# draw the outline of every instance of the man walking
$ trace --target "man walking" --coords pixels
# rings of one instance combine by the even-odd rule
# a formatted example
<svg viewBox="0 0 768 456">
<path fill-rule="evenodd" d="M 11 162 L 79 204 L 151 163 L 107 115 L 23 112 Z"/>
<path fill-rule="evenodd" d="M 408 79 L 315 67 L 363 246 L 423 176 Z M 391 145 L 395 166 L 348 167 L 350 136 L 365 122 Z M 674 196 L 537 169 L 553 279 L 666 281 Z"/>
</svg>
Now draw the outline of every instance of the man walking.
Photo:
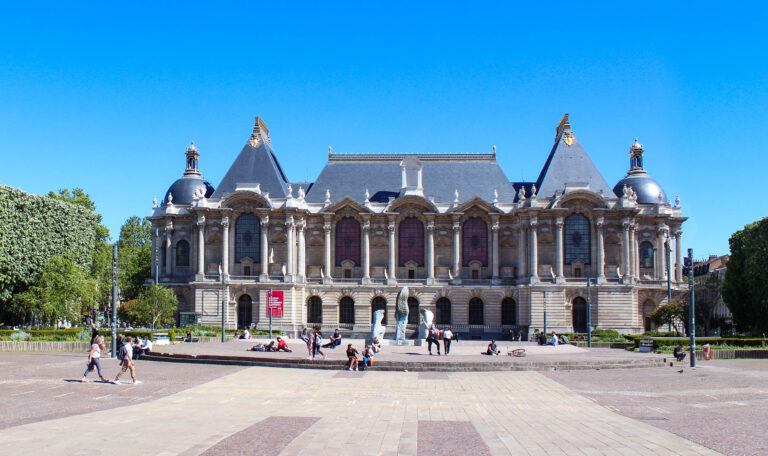
<svg viewBox="0 0 768 456">
<path fill-rule="evenodd" d="M 125 340 L 123 347 L 119 353 L 122 357 L 120 363 L 122 367 L 120 372 L 117 375 L 114 381 L 117 385 L 122 374 L 129 370 L 130 370 L 131 377 L 134 384 L 138 384 L 143 383 L 135 378 L 135 367 L 133 359 L 133 354 L 132 339 L 129 335 Z"/>
<path fill-rule="evenodd" d="M 453 334 L 449 325 L 443 332 L 443 337 L 444 351 L 445 355 L 449 355 L 450 349 L 451 342 L 453 338 Z"/>
</svg>

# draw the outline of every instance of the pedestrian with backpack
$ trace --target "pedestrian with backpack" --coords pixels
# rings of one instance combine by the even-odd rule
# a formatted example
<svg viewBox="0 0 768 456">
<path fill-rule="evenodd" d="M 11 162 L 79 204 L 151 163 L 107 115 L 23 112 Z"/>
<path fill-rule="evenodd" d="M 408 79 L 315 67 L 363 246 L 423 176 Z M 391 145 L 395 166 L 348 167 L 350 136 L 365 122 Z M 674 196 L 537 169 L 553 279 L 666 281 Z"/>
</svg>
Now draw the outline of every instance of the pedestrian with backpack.
<svg viewBox="0 0 768 456">
<path fill-rule="evenodd" d="M 81 380 L 82 384 L 88 382 L 86 376 L 95 368 L 102 382 L 109 382 L 102 374 L 100 360 L 101 350 L 105 350 L 104 340 L 103 336 L 97 336 L 94 340 L 89 353 L 88 364 Z"/>
<path fill-rule="evenodd" d="M 121 371 L 117 375 L 113 383 L 118 383 L 120 376 L 128 370 L 130 370 L 131 377 L 134 384 L 138 384 L 143 383 L 136 379 L 135 370 L 135 364 L 133 360 L 133 355 L 132 338 L 129 336 L 126 338 L 122 348 L 119 352 L 120 365 L 122 366 Z"/>
</svg>

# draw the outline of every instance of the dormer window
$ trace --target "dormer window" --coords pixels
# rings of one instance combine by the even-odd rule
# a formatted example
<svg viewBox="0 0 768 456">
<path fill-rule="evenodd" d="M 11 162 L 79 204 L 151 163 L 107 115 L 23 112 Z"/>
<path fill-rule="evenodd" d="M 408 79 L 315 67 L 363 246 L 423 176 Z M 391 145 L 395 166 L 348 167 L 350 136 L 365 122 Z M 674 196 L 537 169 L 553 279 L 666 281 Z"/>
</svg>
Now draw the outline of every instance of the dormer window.
<svg viewBox="0 0 768 456">
<path fill-rule="evenodd" d="M 422 169 L 422 162 L 416 158 L 407 158 L 400 161 L 401 173 L 401 190 L 400 195 L 416 195 L 423 196 Z"/>
</svg>

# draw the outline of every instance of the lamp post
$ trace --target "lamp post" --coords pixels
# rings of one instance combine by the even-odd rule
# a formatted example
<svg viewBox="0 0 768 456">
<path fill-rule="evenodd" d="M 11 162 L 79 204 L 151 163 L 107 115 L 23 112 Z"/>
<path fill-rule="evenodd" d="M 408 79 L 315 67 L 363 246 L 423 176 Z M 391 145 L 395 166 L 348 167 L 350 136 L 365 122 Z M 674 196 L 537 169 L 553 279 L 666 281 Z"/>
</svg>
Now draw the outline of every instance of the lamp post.
<svg viewBox="0 0 768 456">
<path fill-rule="evenodd" d="M 159 234 L 159 228 L 155 228 L 155 233 L 155 285 L 159 284 L 158 283 L 159 277 L 159 251 L 160 253 L 159 246 L 160 241 Z"/>
<path fill-rule="evenodd" d="M 667 278 L 667 300 L 668 298 L 667 304 L 671 303 L 671 247 L 669 241 L 669 231 L 667 231 L 667 238 L 664 245 L 665 245 L 666 272 Z"/>
<path fill-rule="evenodd" d="M 118 288 L 117 284 L 118 274 L 118 248 L 117 244 L 113 244 L 112 269 L 112 341 L 112 357 L 117 358 L 117 298 Z"/>
<path fill-rule="evenodd" d="M 695 323 L 694 282 L 693 251 L 690 247 L 688 250 L 689 268 L 689 326 L 690 348 L 690 365 L 693 369 L 696 367 L 695 346 Z"/>
<path fill-rule="evenodd" d="M 588 275 L 587 280 L 587 338 L 588 348 L 591 348 L 591 334 L 592 330 L 591 317 L 591 287 L 592 279 Z"/>
<path fill-rule="evenodd" d="M 544 301 L 543 322 L 543 331 L 545 340 L 546 340 L 547 334 L 547 293 L 548 292 L 544 291 Z"/>
<path fill-rule="evenodd" d="M 221 342 L 225 342 L 225 332 L 226 310 L 226 303 L 227 299 L 226 296 L 225 283 L 225 279 L 224 275 L 222 271 L 221 265 L 219 265 L 219 272 L 222 290 L 222 296 L 221 319 Z"/>
</svg>

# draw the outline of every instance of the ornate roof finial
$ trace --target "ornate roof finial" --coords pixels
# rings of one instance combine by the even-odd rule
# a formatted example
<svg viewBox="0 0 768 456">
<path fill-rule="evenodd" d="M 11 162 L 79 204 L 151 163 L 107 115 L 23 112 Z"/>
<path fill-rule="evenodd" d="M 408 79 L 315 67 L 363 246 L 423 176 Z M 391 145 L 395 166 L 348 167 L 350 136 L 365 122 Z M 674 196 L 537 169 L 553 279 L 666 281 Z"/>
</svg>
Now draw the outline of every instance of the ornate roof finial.
<svg viewBox="0 0 768 456">
<path fill-rule="evenodd" d="M 494 189 L 493 193 L 494 199 L 493 197 L 493 202 L 494 204 L 498 204 L 499 200 L 498 197 L 498 193 L 497 189 Z"/>
<path fill-rule="evenodd" d="M 157 198 L 158 197 L 154 196 L 153 201 L 153 209 L 156 208 L 157 208 Z"/>
<path fill-rule="evenodd" d="M 537 194 L 537 189 L 535 184 L 532 185 L 531 194 L 531 198 L 534 199 L 536 198 Z M 602 193 L 602 188 L 601 191 Z"/>
<path fill-rule="evenodd" d="M 291 199 L 293 198 L 292 191 L 293 191 L 292 184 L 288 183 L 287 186 L 287 196 L 290 200 Z"/>
<path fill-rule="evenodd" d="M 518 200 L 522 202 L 523 201 L 526 199 L 526 193 L 524 185 L 521 185 L 519 190 L 518 193 Z"/>
<path fill-rule="evenodd" d="M 496 145 L 493 145 L 492 147 L 493 153 L 494 157 L 496 153 Z"/>
<path fill-rule="evenodd" d="M 571 125 L 569 122 L 569 114 L 565 113 L 563 116 L 556 129 L 556 136 L 555 141 L 556 143 L 563 133 L 567 131 L 571 131 Z"/>
<path fill-rule="evenodd" d="M 680 200 L 679 196 L 680 195 L 676 196 L 675 201 L 675 207 L 680 207 Z"/>
<path fill-rule="evenodd" d="M 634 142 L 631 146 L 629 151 L 630 159 L 630 168 L 629 173 L 644 173 L 643 164 L 643 154 L 644 152 L 643 145 L 639 143 L 637 138 L 635 138 Z"/>
<path fill-rule="evenodd" d="M 458 205 L 459 201 L 459 192 L 458 188 L 455 189 L 454 200 L 454 204 Z"/>
<path fill-rule="evenodd" d="M 366 187 L 364 196 L 365 198 L 365 203 L 368 204 L 370 203 L 370 194 L 368 189 Z"/>
<path fill-rule="evenodd" d="M 662 192 L 659 192 L 658 195 L 658 200 L 659 204 L 663 204 L 663 202 L 664 196 Z"/>
<path fill-rule="evenodd" d="M 332 148 L 329 144 L 328 149 L 328 154 L 329 158 L 331 157 L 332 153 Z"/>
<path fill-rule="evenodd" d="M 199 175 L 200 173 L 198 167 L 199 154 L 198 150 L 195 146 L 193 140 L 190 146 L 186 150 L 186 166 L 185 175 L 195 174 Z"/>
<path fill-rule="evenodd" d="M 168 192 L 167 199 L 167 205 L 173 205 L 173 194 L 170 192 Z"/>
<path fill-rule="evenodd" d="M 303 200 L 305 196 L 305 191 L 304 191 L 302 186 L 300 186 L 298 192 L 298 198 L 301 200 Z"/>
<path fill-rule="evenodd" d="M 261 140 L 262 135 L 266 140 L 267 142 L 271 143 L 269 135 L 269 131 L 266 125 L 260 116 L 256 116 L 255 120 L 252 134 L 249 142 L 252 147 L 256 147 Z"/>
<path fill-rule="evenodd" d="M 327 206 L 331 204 L 331 196 L 330 189 L 327 189 L 325 195 L 325 205 Z"/>
</svg>

